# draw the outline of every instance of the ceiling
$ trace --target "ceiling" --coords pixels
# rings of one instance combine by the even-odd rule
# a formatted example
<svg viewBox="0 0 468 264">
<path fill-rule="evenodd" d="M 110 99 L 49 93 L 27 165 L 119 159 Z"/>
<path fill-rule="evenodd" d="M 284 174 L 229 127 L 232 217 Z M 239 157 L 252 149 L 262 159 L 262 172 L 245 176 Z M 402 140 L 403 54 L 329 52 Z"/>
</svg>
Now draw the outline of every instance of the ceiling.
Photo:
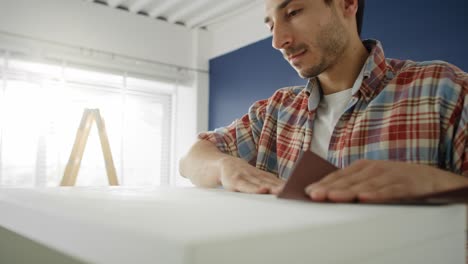
<svg viewBox="0 0 468 264">
<path fill-rule="evenodd" d="M 223 21 L 233 16 L 241 14 L 253 6 L 262 2 L 262 0 L 84 0 L 109 7 L 126 11 L 138 15 L 148 16 L 152 18 L 190 28 L 201 28 L 208 29 L 212 25 Z"/>
</svg>

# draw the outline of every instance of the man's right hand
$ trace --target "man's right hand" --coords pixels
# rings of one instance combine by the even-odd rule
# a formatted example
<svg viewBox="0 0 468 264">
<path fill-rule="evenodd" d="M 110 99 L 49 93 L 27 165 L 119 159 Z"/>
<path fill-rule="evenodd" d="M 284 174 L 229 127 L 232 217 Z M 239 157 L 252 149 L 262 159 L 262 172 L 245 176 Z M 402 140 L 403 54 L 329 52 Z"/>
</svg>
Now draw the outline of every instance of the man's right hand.
<svg viewBox="0 0 468 264">
<path fill-rule="evenodd" d="M 273 174 L 254 167 L 244 160 L 233 157 L 225 157 L 220 160 L 221 172 L 219 179 L 222 186 L 227 190 L 240 192 L 265 194 L 267 193 L 278 194 L 284 183 L 284 181 Z"/>
<path fill-rule="evenodd" d="M 274 194 L 279 193 L 284 184 L 284 180 L 279 179 L 278 177 L 271 173 L 266 172 L 251 165 L 243 159 L 237 158 L 220 152 L 214 144 L 206 140 L 199 140 L 191 147 L 189 151 L 181 160 L 179 164 L 179 170 L 181 175 L 191 180 L 194 185 L 201 187 L 208 187 L 213 188 L 222 185 L 226 190 L 250 193 L 270 193 Z"/>
</svg>

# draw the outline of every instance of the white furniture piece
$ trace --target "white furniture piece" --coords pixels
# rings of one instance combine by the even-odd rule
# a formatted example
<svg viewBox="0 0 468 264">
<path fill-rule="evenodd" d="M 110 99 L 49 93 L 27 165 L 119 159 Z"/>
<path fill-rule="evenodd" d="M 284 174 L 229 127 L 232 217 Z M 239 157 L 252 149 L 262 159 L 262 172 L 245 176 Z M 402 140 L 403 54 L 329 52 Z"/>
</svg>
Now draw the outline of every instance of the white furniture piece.
<svg viewBox="0 0 468 264">
<path fill-rule="evenodd" d="M 228 192 L 220 189 L 174 188 L 134 188 L 112 187 L 93 188 L 79 187 L 59 187 L 55 188 L 0 188 L 0 227 L 83 263 L 131 263 L 200 264 L 223 263 L 230 264 L 267 263 L 271 264 L 336 263 L 382 264 L 407 263 L 465 263 L 466 209 L 464 205 L 435 206 L 409 206 L 313 203 L 279 199 L 271 195 L 257 195 Z M 1 254 L 29 254 L 20 248 Z M 0 254 L 0 263 L 8 257 Z M 1 241 L 0 247 L 7 245 L 8 241 Z"/>
</svg>

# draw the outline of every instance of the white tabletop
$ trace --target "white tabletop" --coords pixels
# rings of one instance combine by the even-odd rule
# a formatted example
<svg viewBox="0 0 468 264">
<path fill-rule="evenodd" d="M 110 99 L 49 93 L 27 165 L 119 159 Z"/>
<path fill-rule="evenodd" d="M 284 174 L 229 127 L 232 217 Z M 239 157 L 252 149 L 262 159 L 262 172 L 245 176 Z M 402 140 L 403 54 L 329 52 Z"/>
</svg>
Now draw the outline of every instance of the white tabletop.
<svg viewBox="0 0 468 264">
<path fill-rule="evenodd" d="M 439 206 L 400 206 L 310 203 L 278 199 L 271 195 L 255 195 L 229 192 L 218 189 L 174 188 L 124 188 L 118 187 L 98 188 L 71 187 L 67 188 L 0 188 L 0 226 L 86 262 L 97 263 L 173 263 L 177 264 L 244 263 L 390 263 L 401 258 L 412 259 L 412 263 L 421 263 L 418 258 L 422 253 L 427 257 L 425 263 L 436 263 L 441 260 L 445 263 L 461 263 L 465 256 L 465 205 Z M 431 253 L 430 248 L 437 248 L 441 259 L 427 258 Z"/>
</svg>

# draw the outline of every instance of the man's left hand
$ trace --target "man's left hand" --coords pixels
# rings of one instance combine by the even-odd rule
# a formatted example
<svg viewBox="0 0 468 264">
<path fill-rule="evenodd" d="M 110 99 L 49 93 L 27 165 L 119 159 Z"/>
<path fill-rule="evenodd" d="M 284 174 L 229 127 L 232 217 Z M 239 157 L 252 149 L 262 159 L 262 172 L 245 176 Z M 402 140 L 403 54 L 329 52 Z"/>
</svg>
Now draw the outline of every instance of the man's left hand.
<svg viewBox="0 0 468 264">
<path fill-rule="evenodd" d="M 382 202 L 388 200 L 394 200 L 413 197 L 430 193 L 452 189 L 464 186 L 468 186 L 468 178 L 435 168 L 430 166 L 400 162 L 388 161 L 360 160 L 341 170 L 338 170 L 328 175 L 319 181 L 306 187 L 305 191 L 312 200 L 319 201 L 348 202 L 352 202 L 357 200 L 361 202 Z"/>
</svg>

